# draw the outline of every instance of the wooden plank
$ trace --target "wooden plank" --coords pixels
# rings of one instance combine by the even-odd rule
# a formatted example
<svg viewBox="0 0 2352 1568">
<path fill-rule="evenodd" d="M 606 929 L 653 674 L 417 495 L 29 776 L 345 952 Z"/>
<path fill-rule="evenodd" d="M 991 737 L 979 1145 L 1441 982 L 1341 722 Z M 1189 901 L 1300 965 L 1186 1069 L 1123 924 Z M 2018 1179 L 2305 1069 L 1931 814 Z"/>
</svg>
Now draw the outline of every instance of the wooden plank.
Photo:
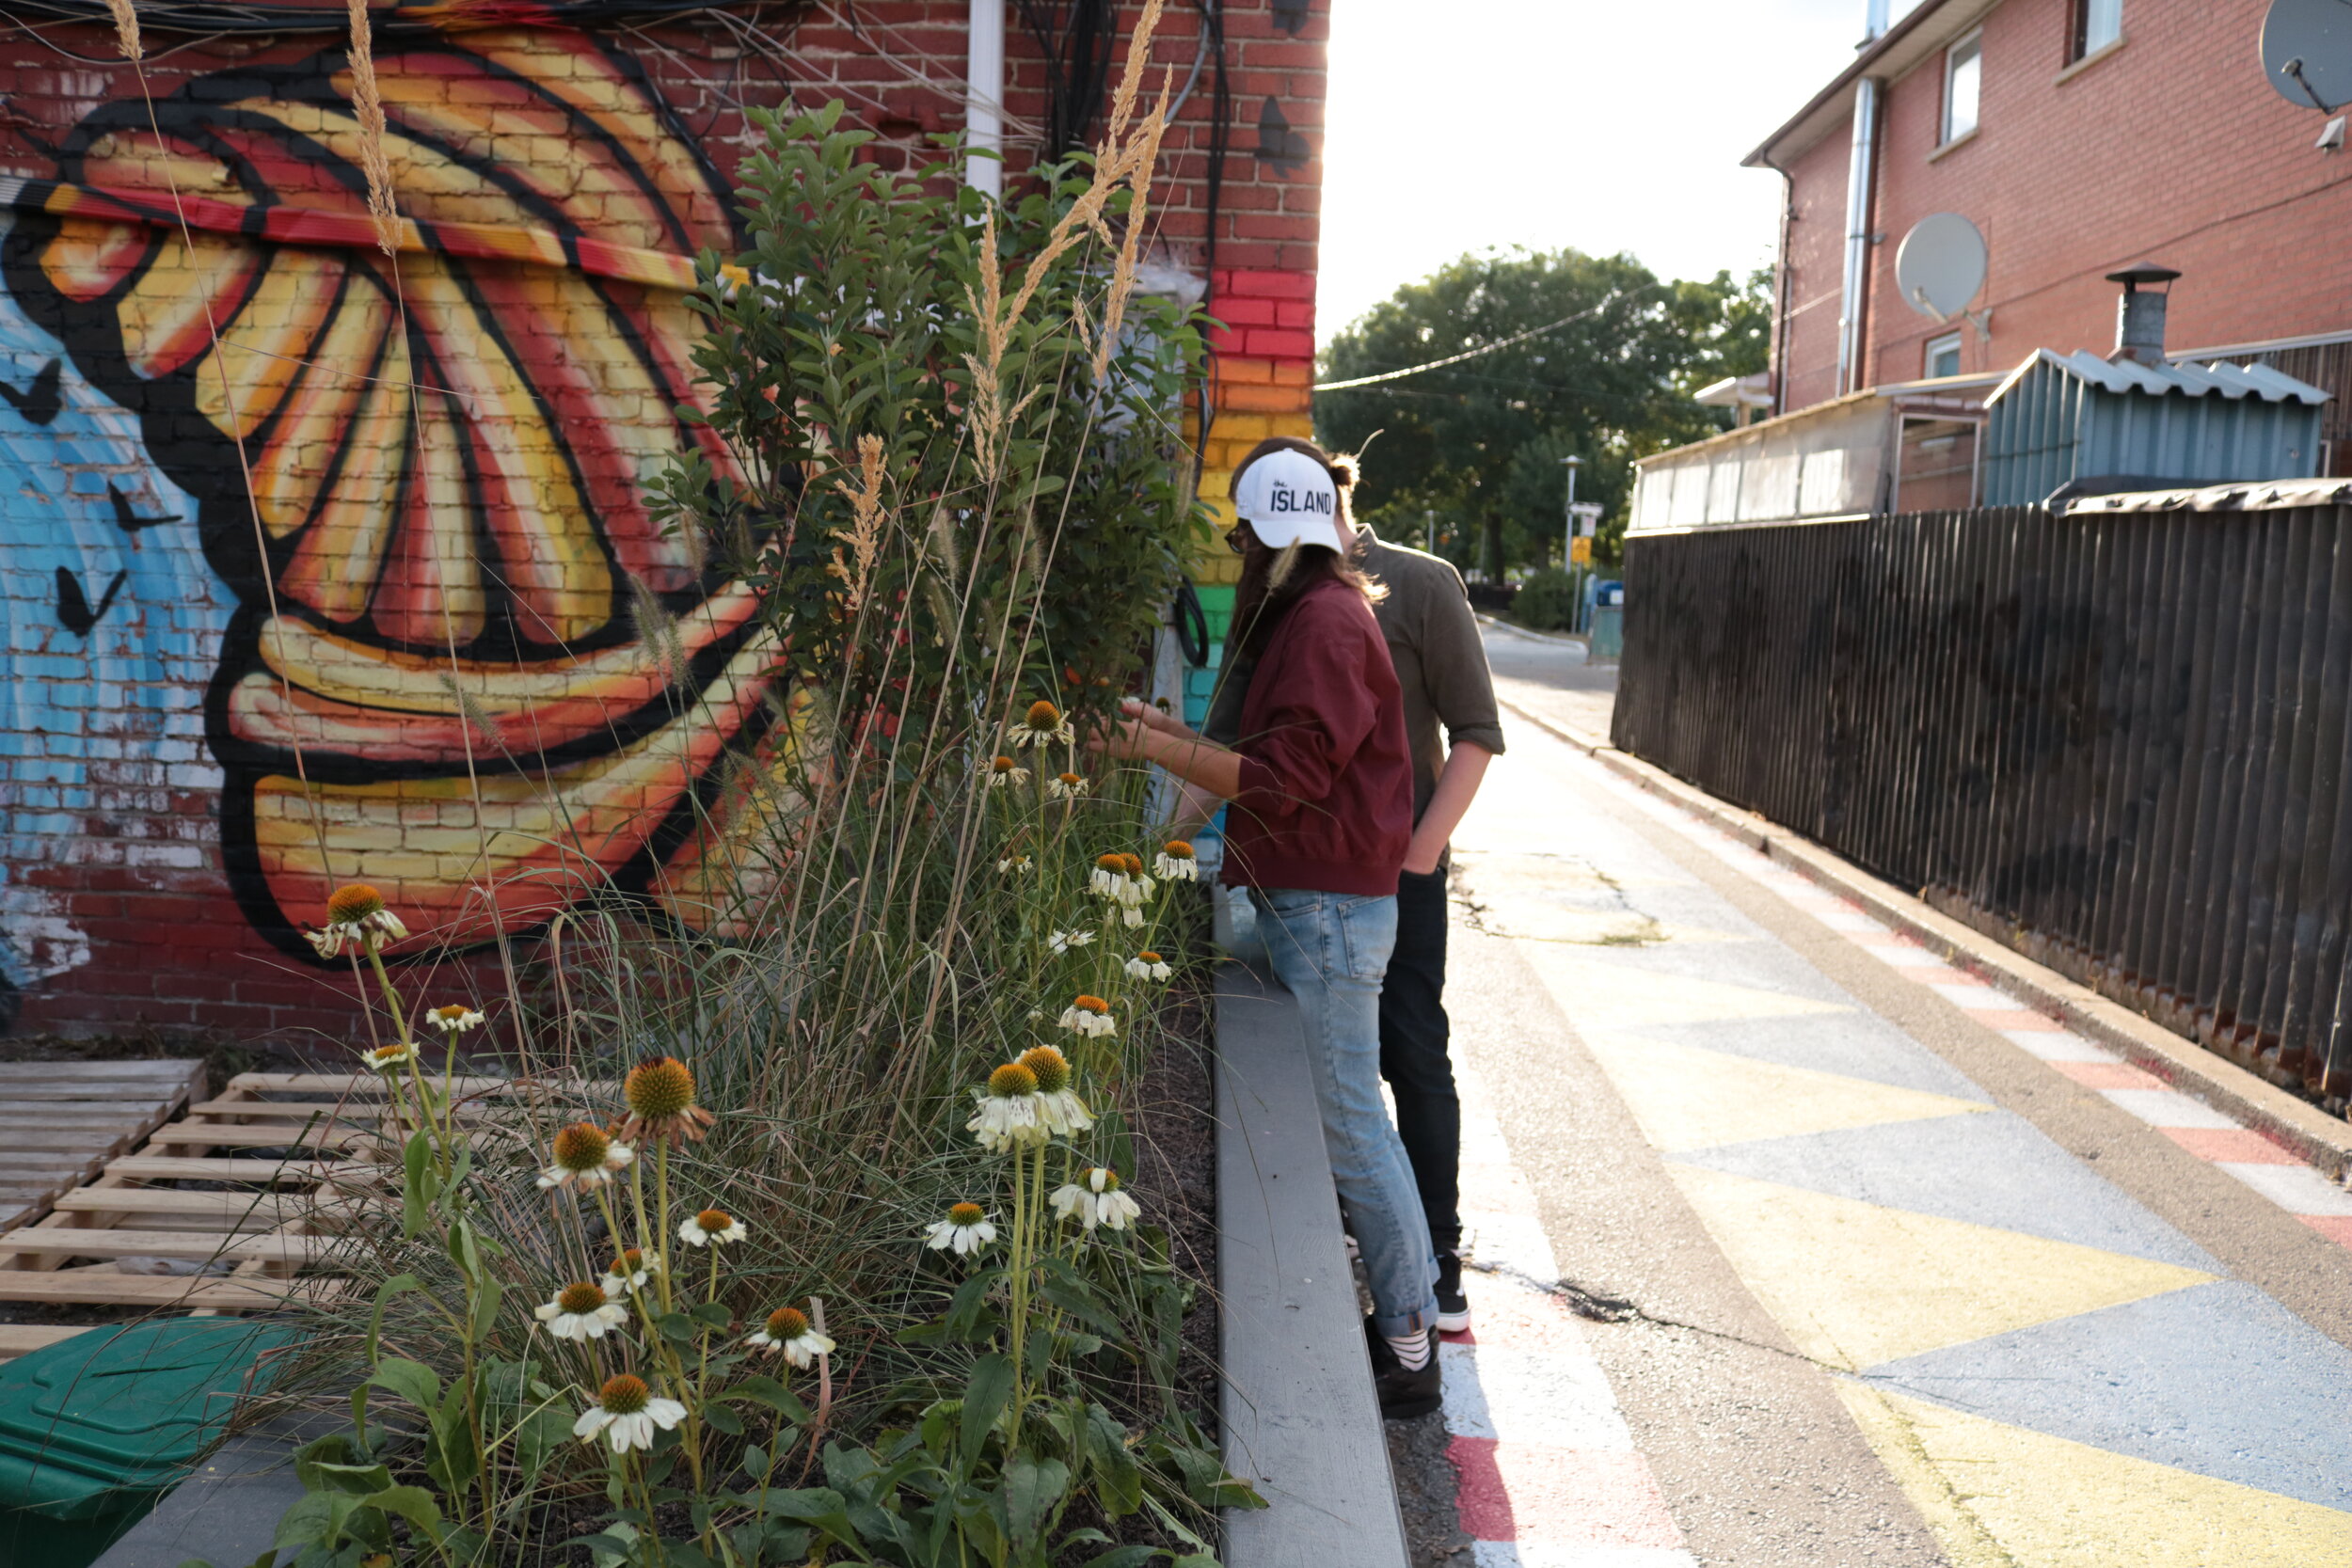
<svg viewBox="0 0 2352 1568">
<path fill-rule="evenodd" d="M 72 1081 L 0 1084 L 0 1095 L 12 1102 L 84 1101 L 94 1105 L 122 1102 L 175 1102 L 190 1086 L 151 1082 L 150 1081 Z"/>
<path fill-rule="evenodd" d="M 224 1222 L 249 1221 L 256 1224 L 283 1224 L 294 1220 L 346 1216 L 355 1208 L 348 1200 L 306 1194 L 285 1195 L 262 1192 L 209 1192 L 122 1186 L 103 1188 L 77 1188 L 60 1195 L 53 1206 L 57 1213 L 114 1213 L 153 1215 L 185 1215 Z"/>
<path fill-rule="evenodd" d="M 33 1255 L 111 1259 L 142 1256 L 187 1259 L 259 1259 L 296 1266 L 310 1262 L 320 1250 L 316 1240 L 299 1235 L 103 1228 L 76 1226 L 33 1226 L 0 1236 L 0 1257 Z"/>
<path fill-rule="evenodd" d="M 0 1087 L 19 1079 L 54 1082 L 71 1078 L 120 1081 L 145 1078 L 170 1083 L 194 1082 L 202 1069 L 202 1061 L 192 1058 L 168 1058 L 132 1061 L 0 1062 Z"/>
<path fill-rule="evenodd" d="M 350 1180 L 365 1180 L 371 1173 L 360 1167 L 326 1161 L 155 1156 L 140 1154 L 116 1158 L 105 1164 L 105 1175 L 143 1180 L 296 1181 L 315 1182 L 339 1175 Z"/>
<path fill-rule="evenodd" d="M 260 1122 L 230 1126 L 215 1123 L 173 1123 L 158 1129 L 149 1136 L 148 1147 L 160 1148 L 339 1146 L 361 1140 L 376 1141 L 373 1131 L 329 1123 Z"/>
<path fill-rule="evenodd" d="M 0 1324 L 0 1359 L 12 1359 L 87 1332 L 88 1325 Z"/>
<path fill-rule="evenodd" d="M 347 1292 L 348 1287 L 332 1280 L 281 1280 L 260 1277 L 234 1279 L 128 1275 L 105 1264 L 94 1268 L 43 1272 L 0 1271 L 0 1300 L 26 1303 L 52 1303 L 217 1310 L 266 1310 L 286 1306 L 292 1300 L 332 1301 Z"/>
<path fill-rule="evenodd" d="M 362 1098 L 383 1098 L 387 1093 L 387 1079 L 373 1073 L 342 1074 L 247 1072 L 231 1079 L 228 1088 L 251 1092 L 280 1092 L 298 1091 L 327 1094 L 347 1094 Z M 545 1085 L 495 1077 L 461 1075 L 451 1081 L 456 1093 L 472 1094 L 507 1090 L 518 1093 L 548 1093 L 570 1086 L 552 1083 Z M 430 1074 L 437 1088 L 443 1085 L 440 1077 Z"/>
</svg>

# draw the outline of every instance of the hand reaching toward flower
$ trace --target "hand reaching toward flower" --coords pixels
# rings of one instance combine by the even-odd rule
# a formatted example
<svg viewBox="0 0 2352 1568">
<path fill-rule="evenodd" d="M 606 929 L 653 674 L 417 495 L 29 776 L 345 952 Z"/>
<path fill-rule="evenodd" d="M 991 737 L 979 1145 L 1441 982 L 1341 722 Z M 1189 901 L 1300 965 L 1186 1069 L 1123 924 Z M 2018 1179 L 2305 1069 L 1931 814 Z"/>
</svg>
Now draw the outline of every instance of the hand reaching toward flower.
<svg viewBox="0 0 2352 1568">
<path fill-rule="evenodd" d="M 1120 703 L 1121 717 L 1089 734 L 1085 744 L 1093 753 L 1119 760 L 1139 760 L 1156 763 L 1169 772 L 1217 796 L 1230 800 L 1240 792 L 1240 755 L 1203 738 L 1178 719 L 1138 700 L 1129 697 Z"/>
</svg>

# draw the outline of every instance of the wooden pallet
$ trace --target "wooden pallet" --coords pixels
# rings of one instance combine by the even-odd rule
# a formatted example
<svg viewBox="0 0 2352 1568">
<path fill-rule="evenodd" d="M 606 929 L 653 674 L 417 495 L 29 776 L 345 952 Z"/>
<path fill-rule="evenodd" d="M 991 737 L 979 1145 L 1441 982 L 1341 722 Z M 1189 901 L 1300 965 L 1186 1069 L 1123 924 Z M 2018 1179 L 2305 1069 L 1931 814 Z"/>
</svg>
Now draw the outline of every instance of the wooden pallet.
<svg viewBox="0 0 2352 1568">
<path fill-rule="evenodd" d="M 0 1233 L 41 1217 L 62 1193 L 97 1175 L 106 1163 L 152 1133 L 202 1089 L 202 1063 L 183 1059 L 121 1062 L 0 1062 Z"/>
<path fill-rule="evenodd" d="M 0 1301 L 97 1304 L 201 1315 L 258 1310 L 340 1293 L 344 1286 L 331 1274 L 335 1233 L 354 1208 L 379 1200 L 385 1171 L 398 1165 L 386 1082 L 372 1074 L 246 1073 L 234 1079 L 219 1098 L 190 1102 L 184 1118 L 151 1128 L 136 1151 L 116 1153 L 84 1184 L 54 1196 L 46 1218 L 0 1234 Z M 557 1092 L 492 1077 L 454 1080 L 458 1121 L 477 1145 L 521 1143 L 528 1106 L 546 1108 Z M 25 1329 L 13 1337 L 0 1324 L 0 1361 L 72 1332 Z M 125 1274 L 124 1259 L 172 1259 L 205 1269 L 197 1275 Z M 155 1182 L 220 1183 L 199 1190 Z"/>
</svg>

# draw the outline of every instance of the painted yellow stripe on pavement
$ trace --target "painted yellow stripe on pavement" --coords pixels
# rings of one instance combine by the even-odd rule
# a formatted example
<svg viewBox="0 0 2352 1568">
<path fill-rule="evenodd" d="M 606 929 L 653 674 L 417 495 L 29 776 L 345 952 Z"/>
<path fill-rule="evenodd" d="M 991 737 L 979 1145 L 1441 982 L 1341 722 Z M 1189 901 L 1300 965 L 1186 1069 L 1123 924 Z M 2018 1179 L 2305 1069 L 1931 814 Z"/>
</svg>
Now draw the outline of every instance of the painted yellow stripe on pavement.
<svg viewBox="0 0 2352 1568">
<path fill-rule="evenodd" d="M 1990 1107 L 1979 1102 L 1634 1036 L 1596 1032 L 1585 1040 L 1652 1145 L 1668 1153 L 1738 1143 L 1987 1111 Z"/>
<path fill-rule="evenodd" d="M 1828 1365 L 1854 1370 L 2210 1281 L 2209 1274 L 2097 1249 L 1668 1162 L 1668 1170 L 1740 1276 L 1805 1355 Z"/>
<path fill-rule="evenodd" d="M 1530 955 L 1562 1008 L 1582 1032 L 1831 1014 L 1853 1013 L 1857 1009 L 1846 1004 L 1638 967 L 1555 956 L 1552 962 L 1541 962 L 1541 951 Z"/>
<path fill-rule="evenodd" d="M 1934 1530 L 1955 1568 L 2352 1568 L 2352 1514 L 1963 1413 L 1841 1378 L 1836 1386 L 1864 1433 Z"/>
</svg>

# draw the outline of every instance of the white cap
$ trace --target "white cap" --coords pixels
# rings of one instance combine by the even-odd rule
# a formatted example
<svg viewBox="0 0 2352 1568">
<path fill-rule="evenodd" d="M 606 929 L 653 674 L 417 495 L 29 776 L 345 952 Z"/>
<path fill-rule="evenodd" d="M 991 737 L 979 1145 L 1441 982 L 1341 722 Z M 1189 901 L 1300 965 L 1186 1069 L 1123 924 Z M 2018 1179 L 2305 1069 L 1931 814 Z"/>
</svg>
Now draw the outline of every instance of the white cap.
<svg viewBox="0 0 2352 1568">
<path fill-rule="evenodd" d="M 1265 546 L 1276 550 L 1295 544 L 1320 546 L 1343 554 L 1346 547 L 1337 526 L 1338 492 L 1326 466 L 1302 451 L 1282 448 L 1249 464 L 1240 477 L 1234 495 L 1235 510 Z"/>
</svg>

